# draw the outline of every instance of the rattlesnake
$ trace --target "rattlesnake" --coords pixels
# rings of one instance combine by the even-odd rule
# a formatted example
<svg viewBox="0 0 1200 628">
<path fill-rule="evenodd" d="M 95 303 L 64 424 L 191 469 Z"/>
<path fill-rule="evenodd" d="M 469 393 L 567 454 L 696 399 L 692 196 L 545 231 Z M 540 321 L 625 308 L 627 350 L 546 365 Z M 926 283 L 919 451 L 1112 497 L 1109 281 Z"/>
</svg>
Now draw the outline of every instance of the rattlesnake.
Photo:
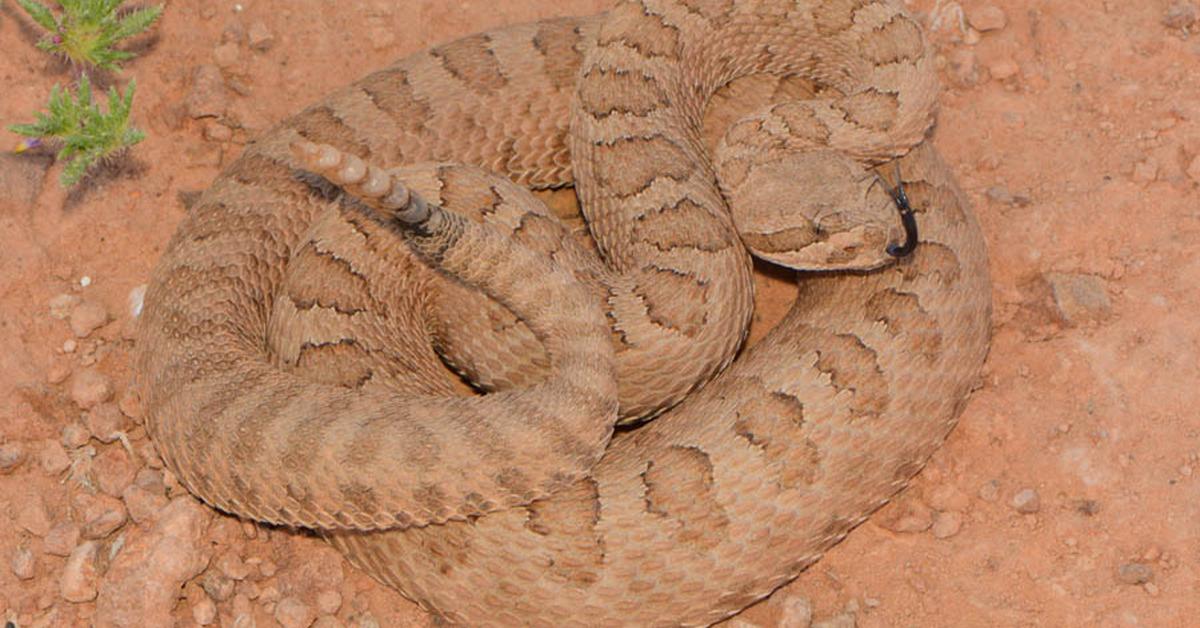
<svg viewBox="0 0 1200 628">
<path fill-rule="evenodd" d="M 509 27 L 419 53 L 340 91 L 256 140 L 203 195 L 175 235 L 151 282 L 139 331 L 139 382 L 146 400 L 147 428 L 168 465 L 190 490 L 221 509 L 262 520 L 316 528 L 356 564 L 448 619 L 471 624 L 709 623 L 733 613 L 793 577 L 908 482 L 953 425 L 986 352 L 990 303 L 985 255 L 976 224 L 945 168 L 922 139 L 932 119 L 931 59 L 915 23 L 889 1 L 648 1 L 623 3 L 608 14 Z M 378 166 L 432 160 L 474 163 L 536 188 L 575 183 L 606 266 L 565 271 L 567 260 L 586 256 L 565 245 L 533 250 L 433 206 L 406 238 L 423 259 L 498 298 L 505 306 L 489 305 L 412 257 L 360 184 L 349 197 L 292 150 L 319 150 L 301 140 L 329 144 Z M 883 185 L 849 157 L 872 167 L 897 157 L 922 230 L 916 253 L 874 272 L 823 273 L 803 278 L 795 305 L 778 327 L 723 373 L 650 423 L 607 440 L 618 414 L 631 419 L 670 407 L 730 361 L 745 331 L 751 294 L 748 259 L 731 230 L 735 219 L 756 251 L 796 263 L 863 263 L 861 241 L 880 249 L 897 230 L 856 231 L 860 246 L 831 246 L 821 207 L 800 208 L 817 222 L 769 232 L 761 217 L 797 197 L 877 194 Z M 520 232 L 558 230 L 542 215 L 508 207 L 522 194 L 461 165 L 409 170 L 403 184 L 441 204 L 464 206 Z M 817 98 L 812 105 L 780 104 L 748 112 L 724 134 L 720 189 L 699 130 L 711 95 L 741 75 L 800 75 Z M 432 396 L 459 391 L 437 353 L 487 388 L 515 389 L 458 400 Z M 348 334 L 347 319 L 395 342 L 384 347 Z M 726 213 L 723 196 L 759 204 L 750 214 Z M 826 181 L 812 172 L 846 174 L 853 183 Z M 472 263 L 483 251 L 501 261 L 496 267 Z M 791 190 L 781 174 L 818 187 Z M 340 166 L 366 164 L 333 151 Z M 814 139 L 838 151 L 808 152 Z M 834 229 L 858 228 L 833 214 Z"/>
</svg>

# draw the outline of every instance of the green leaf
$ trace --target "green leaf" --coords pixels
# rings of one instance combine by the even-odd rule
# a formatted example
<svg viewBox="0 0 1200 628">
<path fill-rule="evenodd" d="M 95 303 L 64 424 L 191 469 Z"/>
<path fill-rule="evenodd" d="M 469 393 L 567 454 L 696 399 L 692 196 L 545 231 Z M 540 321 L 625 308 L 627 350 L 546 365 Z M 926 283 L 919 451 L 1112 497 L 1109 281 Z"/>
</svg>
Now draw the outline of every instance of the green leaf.
<svg viewBox="0 0 1200 628">
<path fill-rule="evenodd" d="M 119 21 L 114 31 L 113 36 L 114 40 L 121 40 L 138 34 L 149 28 L 160 16 L 162 12 L 162 6 L 157 6 L 148 8 L 135 10 L 127 15 Z"/>
<path fill-rule="evenodd" d="M 39 112 L 35 123 L 12 125 L 9 129 L 27 137 L 52 138 L 62 143 L 56 158 L 66 163 L 60 179 L 64 186 L 74 185 L 86 175 L 87 170 L 99 161 L 109 158 L 144 139 L 144 133 L 128 124 L 137 83 L 132 80 L 122 93 L 111 85 L 106 93 L 107 112 L 94 102 L 90 80 L 85 72 L 74 93 L 57 85 L 52 88 L 46 112 Z"/>
<path fill-rule="evenodd" d="M 59 27 L 58 23 L 53 14 L 48 8 L 41 4 L 32 0 L 17 0 L 19 4 L 32 19 L 43 28 L 51 33 L 57 32 Z"/>
<path fill-rule="evenodd" d="M 91 159 L 85 156 L 81 155 L 69 160 L 60 175 L 60 182 L 63 187 L 70 187 L 78 183 L 86 173 L 89 168 L 95 163 L 95 159 Z"/>
<path fill-rule="evenodd" d="M 64 55 L 76 63 L 115 72 L 120 70 L 122 62 L 132 59 L 135 54 L 115 48 L 121 41 L 145 31 L 155 23 L 163 12 L 163 6 L 132 9 L 121 16 L 122 0 L 56 0 L 62 12 L 61 19 L 57 19 L 50 9 L 33 0 L 17 0 L 29 15 L 54 37 L 38 42 L 39 49 Z"/>
<path fill-rule="evenodd" d="M 7 127 L 11 132 L 28 137 L 38 137 L 36 138 L 46 137 L 46 134 L 42 132 L 42 127 L 35 123 L 36 124 L 14 124 Z"/>
</svg>

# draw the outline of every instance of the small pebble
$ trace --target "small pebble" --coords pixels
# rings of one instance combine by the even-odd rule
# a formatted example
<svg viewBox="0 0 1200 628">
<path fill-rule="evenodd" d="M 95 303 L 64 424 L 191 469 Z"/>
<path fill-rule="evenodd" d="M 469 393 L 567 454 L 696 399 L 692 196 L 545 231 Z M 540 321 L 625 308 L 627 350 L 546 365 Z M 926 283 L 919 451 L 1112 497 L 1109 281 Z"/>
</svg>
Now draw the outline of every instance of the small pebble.
<svg viewBox="0 0 1200 628">
<path fill-rule="evenodd" d="M 978 494 L 981 500 L 988 502 L 994 502 L 998 500 L 1000 495 L 1000 486 L 998 480 L 990 480 L 980 487 Z"/>
<path fill-rule="evenodd" d="M 789 595 L 779 604 L 780 610 L 779 624 L 780 628 L 808 628 L 812 622 L 813 610 L 811 601 L 802 595 Z"/>
<path fill-rule="evenodd" d="M 55 385 L 60 384 L 65 381 L 71 375 L 71 368 L 70 363 L 64 360 L 60 360 L 51 365 L 46 374 L 46 379 L 47 383 Z"/>
<path fill-rule="evenodd" d="M 989 73 L 993 79 L 1003 81 L 1019 74 L 1020 70 L 1019 66 L 1012 59 L 1002 59 L 989 64 L 988 69 Z"/>
<path fill-rule="evenodd" d="M 97 580 L 96 559 L 100 545 L 94 541 L 87 541 L 74 548 L 68 558 L 60 580 L 60 591 L 63 598 L 67 601 L 77 603 L 91 601 L 97 597 Z"/>
<path fill-rule="evenodd" d="M 137 469 L 126 450 L 121 447 L 107 447 L 93 460 L 92 469 L 97 485 L 103 493 L 113 497 L 121 497 L 126 488 L 133 483 Z"/>
<path fill-rule="evenodd" d="M 1077 325 L 1084 322 L 1104 320 L 1112 313 L 1112 307 L 1105 281 L 1097 276 L 1074 273 L 1047 273 L 1042 276 L 1050 285 L 1057 312 L 1062 321 L 1069 325 Z"/>
<path fill-rule="evenodd" d="M 940 484 L 928 495 L 928 503 L 934 509 L 940 511 L 953 511 L 962 512 L 968 510 L 970 503 L 970 499 L 968 495 L 952 484 Z"/>
<path fill-rule="evenodd" d="M 1150 159 L 1146 159 L 1135 164 L 1133 172 L 1133 180 L 1140 183 L 1151 183 L 1158 180 L 1160 168 L 1156 162 Z"/>
<path fill-rule="evenodd" d="M 21 500 L 15 519 L 18 527 L 38 537 L 45 537 L 51 529 L 51 519 L 41 494 L 35 494 L 26 499 Z"/>
<path fill-rule="evenodd" d="M 308 628 L 317 618 L 316 611 L 296 597 L 288 596 L 275 605 L 275 621 L 280 622 L 284 628 Z"/>
<path fill-rule="evenodd" d="M 12 472 L 19 467 L 26 457 L 25 449 L 21 443 L 17 442 L 11 442 L 0 444 L 0 475 L 7 474 Z"/>
<path fill-rule="evenodd" d="M 127 299 L 130 315 L 132 319 L 137 319 L 140 315 L 142 311 L 147 284 L 141 284 L 131 289 L 128 295 Z"/>
<path fill-rule="evenodd" d="M 215 570 L 210 569 L 201 577 L 200 584 L 204 590 L 208 597 L 218 602 L 223 602 L 232 598 L 235 592 L 236 582 L 232 579 Z"/>
<path fill-rule="evenodd" d="M 1169 28 L 1184 31 L 1188 30 L 1195 25 L 1200 18 L 1200 10 L 1195 3 L 1188 0 L 1174 2 L 1167 10 L 1162 21 L 1163 25 Z"/>
<path fill-rule="evenodd" d="M 342 602 L 342 596 L 338 591 L 332 590 L 325 590 L 318 593 L 316 601 L 318 610 L 321 614 L 328 615 L 335 614 L 341 608 Z"/>
<path fill-rule="evenodd" d="M 140 423 L 143 412 L 140 396 L 132 388 L 126 390 L 119 400 L 118 405 L 119 410 L 127 417 Z"/>
<path fill-rule="evenodd" d="M 90 433 L 88 429 L 77 423 L 69 423 L 62 428 L 60 439 L 64 447 L 68 449 L 77 449 L 87 444 L 90 439 Z"/>
<path fill-rule="evenodd" d="M 33 578 L 35 574 L 36 562 L 33 553 L 26 547 L 23 546 L 16 549 L 10 562 L 10 567 L 14 575 L 19 579 L 24 580 L 28 580 Z"/>
<path fill-rule="evenodd" d="M 250 568 L 235 551 L 227 551 L 217 558 L 216 563 L 217 569 L 227 577 L 236 581 L 241 581 L 246 579 L 250 574 Z"/>
<path fill-rule="evenodd" d="M 139 525 L 147 523 L 153 520 L 159 511 L 169 503 L 168 498 L 162 492 L 156 493 L 144 487 L 135 484 L 126 487 L 120 495 L 130 518 Z"/>
<path fill-rule="evenodd" d="M 1031 514 L 1040 511 L 1040 497 L 1036 490 L 1030 488 L 1026 488 L 1017 492 L 1011 500 L 1011 506 L 1019 512 L 1023 514 Z"/>
<path fill-rule="evenodd" d="M 260 575 L 265 578 L 269 578 L 275 575 L 277 568 L 276 564 L 271 559 L 264 559 L 259 563 L 258 567 Z"/>
<path fill-rule="evenodd" d="M 880 523 L 884 528 L 896 533 L 918 533 L 929 529 L 933 523 L 933 511 L 923 503 L 914 499 L 897 502 L 889 516 L 885 515 Z"/>
<path fill-rule="evenodd" d="M 936 539 L 946 539 L 955 536 L 961 529 L 963 518 L 960 513 L 952 511 L 938 513 L 930 531 Z"/>
<path fill-rule="evenodd" d="M 984 5 L 979 7 L 967 10 L 967 17 L 968 21 L 973 28 L 981 32 L 985 32 L 1002 29 L 1007 25 L 1007 18 L 1005 13 L 1000 7 L 993 5 Z"/>
<path fill-rule="evenodd" d="M 84 538 L 97 540 L 105 538 L 121 527 L 127 521 L 127 513 L 122 501 L 109 495 L 99 494 L 93 496 L 82 493 L 75 498 L 75 509 L 83 523 L 81 533 Z"/>
<path fill-rule="evenodd" d="M 92 283 L 92 277 L 85 275 L 79 279 L 80 286 L 85 288 L 90 286 Z"/>
<path fill-rule="evenodd" d="M 38 454 L 39 465 L 46 474 L 52 476 L 57 476 L 70 467 L 71 461 L 62 444 L 56 440 L 48 439 L 43 441 Z"/>
<path fill-rule="evenodd" d="M 64 557 L 68 556 L 78 543 L 80 538 L 80 526 L 72 521 L 64 521 L 55 525 L 44 538 L 42 548 L 44 552 L 51 555 Z"/>
<path fill-rule="evenodd" d="M 1141 585 L 1149 582 L 1153 579 L 1154 573 L 1152 567 L 1146 564 L 1137 562 L 1131 562 L 1120 565 L 1117 572 L 1118 579 L 1121 583 L 1129 585 Z"/>
<path fill-rule="evenodd" d="M 108 444 L 117 440 L 121 434 L 125 433 L 130 428 L 128 418 L 122 413 L 116 404 L 107 402 L 98 405 L 85 413 L 84 419 L 91 437 L 102 443 Z"/>
<path fill-rule="evenodd" d="M 217 618 L 218 611 L 215 603 L 209 599 L 202 599 L 192 607 L 192 616 L 193 620 L 197 625 L 206 626 L 213 624 Z"/>
<path fill-rule="evenodd" d="M 1188 176 L 1196 183 L 1200 183 L 1200 155 L 1198 155 L 1192 159 L 1186 171 Z"/>
<path fill-rule="evenodd" d="M 1007 186 L 1001 185 L 989 187 L 985 193 L 988 198 L 994 202 L 1002 204 L 1013 204 L 1013 197 Z"/>
<path fill-rule="evenodd" d="M 249 599 L 253 600 L 258 598 L 261 594 L 261 589 L 255 581 L 251 580 L 243 580 L 238 583 L 238 590 L 239 596 L 244 596 Z"/>
<path fill-rule="evenodd" d="M 248 43 L 251 49 L 261 52 L 269 50 L 275 43 L 274 35 L 262 21 L 255 21 L 249 26 L 248 35 Z"/>
<path fill-rule="evenodd" d="M 108 323 L 110 319 L 108 311 L 101 304 L 88 300 L 79 304 L 71 311 L 69 323 L 73 333 L 78 338 L 86 338 L 94 331 Z"/>
<path fill-rule="evenodd" d="M 238 64 L 240 53 L 238 46 L 234 43 L 225 43 L 216 47 L 213 52 L 213 60 L 217 67 L 224 69 L 229 69 Z"/>
<path fill-rule="evenodd" d="M 62 352 L 68 354 L 74 353 L 78 346 L 77 340 L 73 339 L 66 339 L 61 347 Z"/>
<path fill-rule="evenodd" d="M 163 474 L 160 470 L 147 468 L 143 468 L 137 471 L 133 485 L 157 495 L 165 495 L 166 489 Z"/>
<path fill-rule="evenodd" d="M 219 68 L 214 65 L 203 65 L 196 68 L 193 74 L 191 88 L 184 101 L 188 115 L 193 118 L 218 117 L 225 113 L 228 102 L 225 84 Z"/>
<path fill-rule="evenodd" d="M 264 606 L 268 606 L 279 601 L 282 596 L 278 588 L 275 585 L 271 584 L 261 588 L 257 601 Z"/>
<path fill-rule="evenodd" d="M 113 394 L 113 387 L 108 377 L 92 368 L 88 368 L 75 373 L 71 380 L 70 395 L 73 401 L 82 409 L 90 409 L 98 404 L 109 400 Z"/>
</svg>

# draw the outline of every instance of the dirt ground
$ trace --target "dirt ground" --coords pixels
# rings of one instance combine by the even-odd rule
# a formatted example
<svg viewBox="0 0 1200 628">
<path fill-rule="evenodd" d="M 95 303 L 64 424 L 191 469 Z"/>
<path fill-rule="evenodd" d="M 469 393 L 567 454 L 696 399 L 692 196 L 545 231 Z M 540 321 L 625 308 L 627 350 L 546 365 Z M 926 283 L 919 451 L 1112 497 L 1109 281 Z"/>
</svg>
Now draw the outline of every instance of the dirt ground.
<svg viewBox="0 0 1200 628">
<path fill-rule="evenodd" d="M 1188 626 L 1200 615 L 1200 408 L 1200 254 L 1200 38 L 1196 4 L 1176 1 L 1014 0 L 991 6 L 981 1 L 917 0 L 908 4 L 929 25 L 940 52 L 945 88 L 935 140 L 974 202 L 988 236 L 994 282 L 995 334 L 984 377 L 954 433 L 911 488 L 790 585 L 730 622 L 748 626 L 870 626 Z M 430 626 L 434 621 L 402 596 L 362 575 L 314 538 L 213 515 L 187 498 L 151 455 L 129 387 L 131 296 L 143 283 L 185 209 L 180 199 L 204 187 L 252 135 L 348 80 L 414 50 L 497 25 L 603 9 L 607 0 L 323 2 L 317 0 L 221 2 L 170 0 L 153 34 L 133 42 L 140 54 L 117 79 L 139 81 L 133 117 L 149 136 L 124 159 L 70 193 L 56 185 L 61 167 L 38 155 L 0 156 L 0 608 L 10 627 L 86 625 L 107 613 L 106 598 L 159 595 L 160 618 L 184 625 Z M 5 0 L 0 11 L 0 124 L 30 121 L 53 83 L 69 80 L 70 70 L 33 47 L 37 35 L 13 1 Z M 166 568 L 187 585 L 164 592 L 127 560 L 131 553 L 145 563 L 175 558 Z M 766 286 L 761 318 L 771 320 L 787 302 L 776 286 Z M 194 541 L 188 548 L 163 549 L 160 541 L 173 533 Z M 224 86 L 214 92 L 198 89 L 197 71 Z M 20 138 L 3 130 L 0 143 L 12 147 Z"/>
</svg>

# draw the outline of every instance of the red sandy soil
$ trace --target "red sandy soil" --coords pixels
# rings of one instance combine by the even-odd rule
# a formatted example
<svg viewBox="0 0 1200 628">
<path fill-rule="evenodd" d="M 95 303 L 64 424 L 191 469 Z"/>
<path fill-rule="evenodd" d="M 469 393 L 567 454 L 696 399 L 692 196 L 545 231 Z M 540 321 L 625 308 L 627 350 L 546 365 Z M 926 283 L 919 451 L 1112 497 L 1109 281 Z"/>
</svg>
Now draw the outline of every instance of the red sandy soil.
<svg viewBox="0 0 1200 628">
<path fill-rule="evenodd" d="M 935 140 L 973 200 L 988 235 L 994 279 L 995 335 L 982 383 L 952 436 L 911 488 L 793 583 L 730 622 L 751 625 L 906 626 L 1187 626 L 1200 618 L 1200 307 L 1200 42 L 1194 4 L 1165 0 L 1138 3 L 1092 0 L 1011 0 L 998 16 L 982 1 L 918 0 L 909 4 L 934 30 L 946 86 Z M 336 86 L 411 51 L 494 26 L 556 15 L 595 12 L 608 3 L 601 0 L 329 3 L 312 0 L 221 3 L 169 0 L 164 16 L 116 82 L 138 79 L 134 118 L 149 136 L 125 158 L 68 194 L 55 181 L 61 167 L 38 155 L 0 158 L 0 613 L 18 626 L 84 625 L 106 617 L 105 599 L 138 592 L 123 551 L 150 561 L 165 534 L 193 540 L 175 553 L 185 585 L 159 605 L 160 618 L 184 625 L 384 626 L 433 624 L 414 604 L 356 571 L 313 537 L 239 522 L 197 506 L 154 461 L 130 395 L 130 292 L 143 283 L 185 209 L 180 198 L 203 188 L 250 137 Z M 70 70 L 33 47 L 37 33 L 13 2 L 0 8 L 0 124 L 30 121 L 54 82 L 70 81 Z M 208 103 L 217 117 L 194 118 L 187 105 L 198 66 L 219 66 L 226 90 Z M 767 286 L 761 320 L 777 318 L 787 296 Z M 15 145 L 19 137 L 0 131 L 0 143 Z"/>
</svg>

